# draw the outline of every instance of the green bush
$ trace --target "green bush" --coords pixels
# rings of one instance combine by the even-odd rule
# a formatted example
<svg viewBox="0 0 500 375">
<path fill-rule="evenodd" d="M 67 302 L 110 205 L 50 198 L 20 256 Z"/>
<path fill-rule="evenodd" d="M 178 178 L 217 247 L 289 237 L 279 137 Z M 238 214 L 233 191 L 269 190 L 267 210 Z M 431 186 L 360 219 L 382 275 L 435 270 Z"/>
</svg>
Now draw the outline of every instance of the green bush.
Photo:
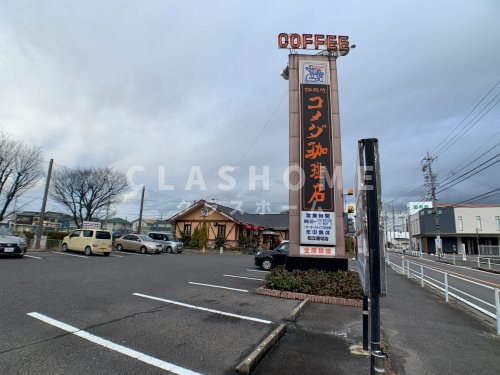
<svg viewBox="0 0 500 375">
<path fill-rule="evenodd" d="M 58 232 L 52 231 L 47 233 L 47 239 L 60 240 L 62 240 L 64 237 L 68 235 L 68 233 L 66 232 Z"/>
<path fill-rule="evenodd" d="M 282 266 L 275 268 L 270 272 L 266 276 L 264 284 L 266 288 L 278 290 L 325 296 L 331 296 L 343 298 L 358 299 L 362 299 L 363 295 L 363 290 L 357 272 L 351 271 L 339 271 L 333 272 L 321 271 L 313 269 L 305 271 L 296 270 L 289 272 Z"/>
<path fill-rule="evenodd" d="M 181 239 L 180 239 L 184 246 L 188 246 L 191 242 L 191 236 L 183 233 L 181 237 Z"/>
<path fill-rule="evenodd" d="M 200 231 L 198 227 L 195 227 L 193 231 L 190 243 L 191 246 L 195 248 L 199 248 Z"/>
<path fill-rule="evenodd" d="M 207 246 L 208 234 L 207 229 L 207 225 L 205 221 L 204 221 L 201 228 L 199 238 L 199 248 L 202 248 Z"/>
<path fill-rule="evenodd" d="M 21 233 L 25 236 L 24 237 L 31 239 L 33 239 L 35 235 L 35 233 L 30 231 L 23 231 L 23 233 Z"/>
<path fill-rule="evenodd" d="M 225 241 L 224 237 L 220 236 L 218 236 L 215 238 L 214 245 L 214 249 L 220 249 L 220 247 L 224 247 Z"/>
</svg>

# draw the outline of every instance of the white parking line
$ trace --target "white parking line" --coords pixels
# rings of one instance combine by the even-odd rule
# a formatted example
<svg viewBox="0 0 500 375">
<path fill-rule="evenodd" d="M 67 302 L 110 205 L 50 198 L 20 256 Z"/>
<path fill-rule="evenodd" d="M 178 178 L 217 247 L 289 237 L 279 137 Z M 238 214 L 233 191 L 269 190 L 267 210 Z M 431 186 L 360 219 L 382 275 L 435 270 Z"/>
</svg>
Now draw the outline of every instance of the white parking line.
<svg viewBox="0 0 500 375">
<path fill-rule="evenodd" d="M 27 315 L 68 332 L 99 345 L 103 346 L 115 351 L 156 367 L 181 375 L 197 375 L 200 374 L 173 364 L 153 357 L 146 354 L 109 341 L 82 330 L 39 313 L 35 312 L 32 312 L 27 314 Z"/>
<path fill-rule="evenodd" d="M 132 294 L 141 297 L 159 301 L 169 303 L 176 305 L 194 309 L 209 312 L 227 316 L 258 322 L 271 325 L 272 321 L 246 316 L 215 310 L 197 306 L 187 304 L 175 301 L 137 293 Z"/>
<path fill-rule="evenodd" d="M 73 256 L 73 257 L 88 258 L 87 256 L 84 256 L 72 254 L 64 253 L 60 252 L 52 251 L 52 253 L 60 255 Z"/>
<path fill-rule="evenodd" d="M 114 255 L 110 254 L 111 257 L 124 257 L 121 255 Z"/>
<path fill-rule="evenodd" d="M 233 275 L 223 274 L 224 277 L 230 277 L 244 279 L 253 280 L 262 281 L 265 279 L 256 278 L 246 277 Z"/>
<path fill-rule="evenodd" d="M 132 252 L 128 253 L 130 252 L 122 252 L 121 254 L 131 255 L 142 256 L 152 256 L 149 254 L 141 254 Z"/>
<path fill-rule="evenodd" d="M 246 271 L 254 272 L 269 273 L 269 271 L 258 270 L 252 269 L 246 269 Z"/>
<path fill-rule="evenodd" d="M 25 254 L 24 256 L 26 257 L 38 259 L 42 260 L 43 258 L 35 256 Z"/>
<path fill-rule="evenodd" d="M 222 286 L 208 284 L 193 282 L 187 282 L 190 284 L 204 286 L 216 288 L 225 289 L 235 291 L 244 292 L 248 293 L 249 292 L 248 290 L 233 288 Z"/>
</svg>

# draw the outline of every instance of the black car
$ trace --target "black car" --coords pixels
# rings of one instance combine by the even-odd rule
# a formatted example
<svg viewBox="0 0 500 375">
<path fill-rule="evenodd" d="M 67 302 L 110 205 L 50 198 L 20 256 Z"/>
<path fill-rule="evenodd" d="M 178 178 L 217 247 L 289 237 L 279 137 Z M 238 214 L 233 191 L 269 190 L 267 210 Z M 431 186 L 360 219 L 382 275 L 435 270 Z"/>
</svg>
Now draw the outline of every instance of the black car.
<svg viewBox="0 0 500 375">
<path fill-rule="evenodd" d="M 0 230 L 0 254 L 10 255 L 19 257 L 23 257 L 25 253 L 27 248 L 26 244 L 24 240 L 18 236 L 10 232 L 7 228 L 1 227 Z"/>
<path fill-rule="evenodd" d="M 266 250 L 260 251 L 256 254 L 255 259 L 255 265 L 267 271 L 274 267 L 278 265 L 284 265 L 286 262 L 286 258 L 288 254 L 289 241 L 283 241 L 278 247 L 273 250 Z"/>
</svg>

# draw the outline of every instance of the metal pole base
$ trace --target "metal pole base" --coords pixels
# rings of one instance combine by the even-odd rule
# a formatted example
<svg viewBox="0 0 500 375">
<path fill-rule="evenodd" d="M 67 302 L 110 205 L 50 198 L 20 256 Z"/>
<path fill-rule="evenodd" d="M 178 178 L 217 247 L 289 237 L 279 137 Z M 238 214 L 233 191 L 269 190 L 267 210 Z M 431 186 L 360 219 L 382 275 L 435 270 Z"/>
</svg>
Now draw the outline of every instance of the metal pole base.
<svg viewBox="0 0 500 375">
<path fill-rule="evenodd" d="M 372 351 L 371 354 L 371 375 L 384 374 L 385 374 L 384 361 L 385 363 L 385 354 L 380 350 L 376 350 L 378 351 Z"/>
</svg>

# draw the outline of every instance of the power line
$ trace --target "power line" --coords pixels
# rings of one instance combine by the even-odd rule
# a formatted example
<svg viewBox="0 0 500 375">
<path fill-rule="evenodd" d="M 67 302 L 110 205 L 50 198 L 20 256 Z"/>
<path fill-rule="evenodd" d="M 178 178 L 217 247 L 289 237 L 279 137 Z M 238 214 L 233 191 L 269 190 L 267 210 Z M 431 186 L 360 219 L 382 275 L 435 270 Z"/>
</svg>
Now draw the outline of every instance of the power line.
<svg viewBox="0 0 500 375">
<path fill-rule="evenodd" d="M 439 193 L 448 189 L 468 179 L 473 176 L 490 167 L 500 162 L 500 159 L 495 161 L 476 171 L 476 169 L 484 165 L 494 159 L 500 156 L 500 153 L 487 160 L 476 167 L 456 178 L 441 186 L 438 192 Z M 475 170 L 475 173 L 471 173 L 474 172 Z M 468 176 L 466 175 L 471 174 Z"/>
<path fill-rule="evenodd" d="M 484 199 L 500 194 L 500 188 L 498 188 L 490 191 L 476 196 L 468 199 L 461 202 L 456 203 L 451 206 L 451 207 L 455 207 L 461 204 L 469 203 L 475 201 Z"/>
<path fill-rule="evenodd" d="M 481 154 L 473 160 L 459 169 L 455 171 L 450 171 L 449 176 L 445 178 L 442 182 L 445 182 L 451 178 L 459 172 L 463 170 L 488 153 L 498 146 L 500 146 L 500 143 L 497 143 Z M 476 150 L 468 157 L 463 161 L 461 162 L 463 163 L 469 158 L 477 152 L 477 150 Z M 500 130 L 499 132 L 495 133 L 495 135 L 500 134 Z M 482 145 L 479 149 L 480 149 L 484 148 L 483 147 Z"/>
<path fill-rule="evenodd" d="M 496 87 L 500 83 L 499 79 L 493 86 L 483 97 L 476 105 L 462 120 L 459 124 L 446 135 L 444 139 L 439 142 L 430 152 L 432 155 L 436 150 L 436 154 L 440 146 L 446 142 L 447 138 L 452 135 L 454 131 L 460 127 L 460 126 L 476 109 L 489 95 Z"/>
<path fill-rule="evenodd" d="M 395 198 L 387 203 L 385 204 L 391 204 L 398 201 L 399 200 L 427 186 L 424 184 L 420 186 L 396 198 Z"/>
<path fill-rule="evenodd" d="M 437 154 L 441 154 L 443 153 L 456 143 L 459 139 L 467 133 L 483 118 L 499 103 L 500 103 L 500 100 L 497 100 L 495 104 L 490 108 L 478 119 L 467 128 L 465 127 L 458 133 L 456 135 L 454 140 L 449 142 L 446 146 L 446 147 L 442 148 L 440 151 L 438 150 Z M 499 96 L 500 96 L 500 93 L 496 95 L 494 99 Z M 479 114 L 475 116 L 476 118 Z M 491 102 L 487 104 L 489 105 Z"/>
</svg>

